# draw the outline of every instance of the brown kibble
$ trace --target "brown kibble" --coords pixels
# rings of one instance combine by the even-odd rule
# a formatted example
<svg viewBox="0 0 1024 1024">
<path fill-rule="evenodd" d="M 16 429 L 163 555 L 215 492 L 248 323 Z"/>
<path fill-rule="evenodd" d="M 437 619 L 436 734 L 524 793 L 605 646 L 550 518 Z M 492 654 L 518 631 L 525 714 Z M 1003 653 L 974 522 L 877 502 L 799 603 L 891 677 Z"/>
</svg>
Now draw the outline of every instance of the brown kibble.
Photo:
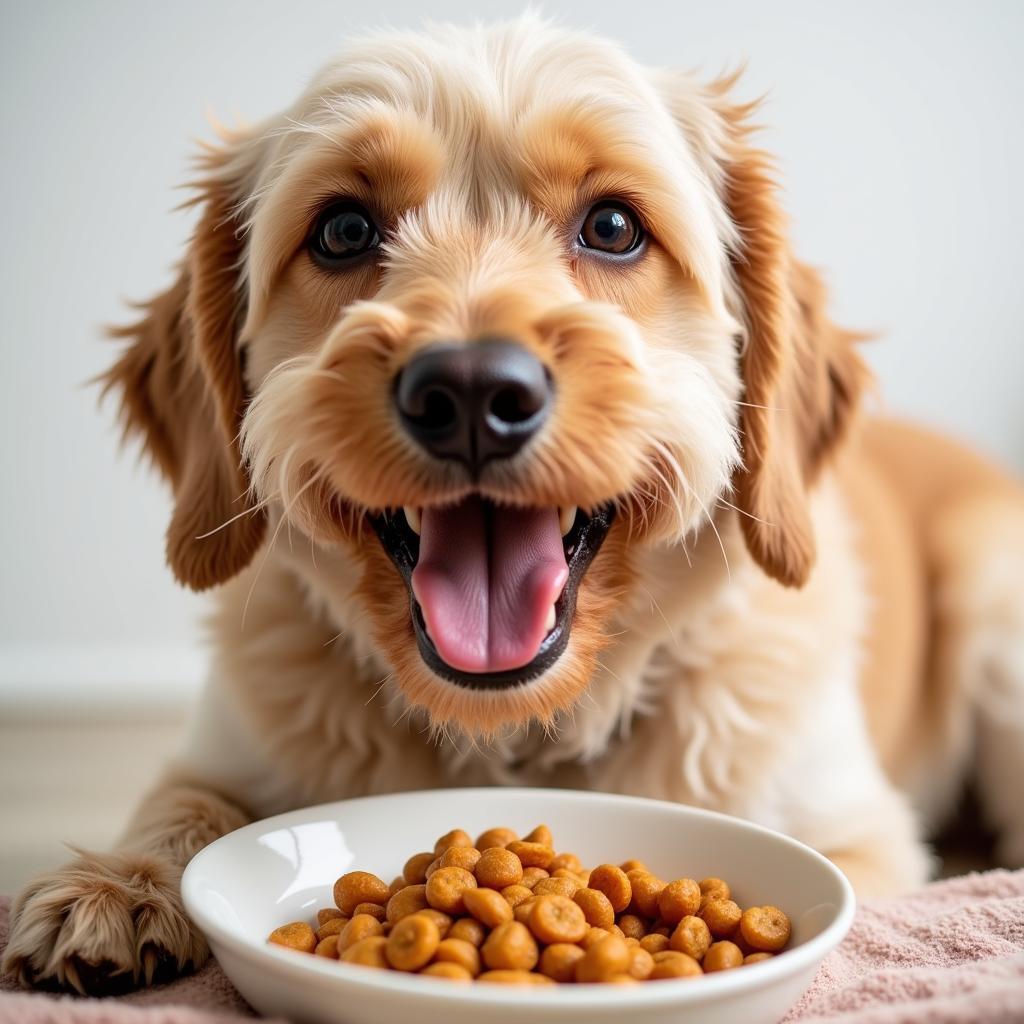
<svg viewBox="0 0 1024 1024">
<path fill-rule="evenodd" d="M 462 893 L 463 902 L 467 912 L 487 927 L 494 928 L 501 924 L 513 919 L 513 908 L 503 896 L 494 889 L 486 888 L 469 888 Z"/>
<path fill-rule="evenodd" d="M 446 938 L 464 940 L 479 948 L 485 940 L 487 932 L 483 925 L 473 918 L 461 918 L 453 923 L 447 934 Z"/>
<path fill-rule="evenodd" d="M 631 959 L 631 952 L 624 940 L 614 935 L 609 936 L 591 945 L 576 965 L 575 977 L 577 982 L 585 983 L 606 981 L 617 975 L 627 973 Z"/>
<path fill-rule="evenodd" d="M 428 908 L 415 911 L 416 916 L 423 916 L 427 917 L 433 921 L 438 929 L 441 939 L 444 939 L 452 926 L 453 921 L 452 917 L 447 914 L 433 908 Z"/>
<path fill-rule="evenodd" d="M 532 867 L 547 869 L 555 854 L 551 846 L 531 841 L 524 841 L 510 842 L 506 849 L 518 857 L 524 869 Z"/>
<path fill-rule="evenodd" d="M 628 907 L 632 897 L 632 887 L 627 874 L 613 864 L 603 864 L 590 871 L 588 887 L 602 892 L 608 899 L 616 913 L 620 913 Z"/>
<path fill-rule="evenodd" d="M 491 970 L 512 969 L 531 971 L 539 959 L 539 952 L 535 939 L 526 926 L 519 922 L 513 921 L 500 925 L 494 929 L 485 941 L 481 950 L 484 962 Z"/>
<path fill-rule="evenodd" d="M 692 879 L 684 878 L 670 882 L 661 893 L 658 899 L 658 906 L 661 919 L 665 924 L 676 925 L 683 917 L 696 915 L 700 909 L 701 893 L 698 883 Z"/>
<path fill-rule="evenodd" d="M 625 874 L 632 870 L 639 870 L 647 873 L 651 873 L 645 862 L 635 859 L 628 859 L 618 866 Z"/>
<path fill-rule="evenodd" d="M 539 867 L 524 868 L 522 878 L 519 884 L 531 889 L 535 886 L 537 882 L 550 876 L 548 871 Z"/>
<path fill-rule="evenodd" d="M 583 870 L 583 866 L 579 858 L 574 853 L 562 853 L 555 856 L 550 863 L 548 867 L 549 872 L 553 875 L 559 870 L 568 870 L 577 875 Z"/>
<path fill-rule="evenodd" d="M 360 940 L 342 952 L 340 958 L 344 962 L 374 968 L 387 969 L 389 965 L 385 953 L 388 939 L 381 934 Z"/>
<path fill-rule="evenodd" d="M 588 924 L 596 927 L 609 928 L 615 923 L 615 912 L 607 896 L 599 890 L 587 887 L 578 889 L 572 897 L 575 903 L 581 908 Z"/>
<path fill-rule="evenodd" d="M 568 897 L 561 895 L 541 895 L 533 904 L 527 923 L 529 929 L 537 940 L 546 944 L 580 942 L 588 932 L 588 925 L 582 909 Z"/>
<path fill-rule="evenodd" d="M 656 918 L 659 914 L 659 898 L 666 886 L 665 882 L 650 873 L 639 870 L 633 870 L 626 875 L 631 884 L 632 896 L 630 907 L 631 913 L 648 918 Z"/>
<path fill-rule="evenodd" d="M 270 943 L 306 953 L 313 953 L 318 943 L 317 935 L 309 924 L 305 922 L 292 922 L 274 929 L 266 940 Z"/>
<path fill-rule="evenodd" d="M 787 916 L 779 908 L 772 906 L 751 907 L 742 913 L 739 925 L 739 933 L 742 938 L 754 951 L 774 953 L 784 948 L 791 936 L 791 925 Z"/>
<path fill-rule="evenodd" d="M 473 843 L 471 837 L 464 831 L 460 829 L 455 829 L 442 836 L 436 841 L 434 849 L 434 857 L 439 858 L 449 849 L 453 847 L 472 847 Z"/>
<path fill-rule="evenodd" d="M 648 951 L 652 955 L 669 949 L 670 945 L 669 937 L 655 933 L 650 933 L 639 940 L 640 947 Z"/>
<path fill-rule="evenodd" d="M 367 914 L 374 917 L 380 921 L 385 920 L 386 914 L 385 906 L 373 903 L 365 902 L 356 905 L 353 911 L 353 916 L 361 914 Z"/>
<path fill-rule="evenodd" d="M 553 837 L 551 831 L 547 826 L 542 824 L 536 827 L 524 837 L 523 841 L 548 847 L 553 849 L 554 845 Z"/>
<path fill-rule="evenodd" d="M 704 971 L 709 973 L 733 968 L 741 966 L 743 962 L 743 954 L 737 945 L 729 941 L 717 941 L 710 946 L 702 961 Z"/>
<path fill-rule="evenodd" d="M 335 903 L 343 914 L 351 915 L 358 904 L 368 902 L 379 904 L 386 904 L 391 895 L 389 886 L 376 875 L 363 871 L 353 871 L 343 875 L 335 882 L 333 894 Z"/>
<path fill-rule="evenodd" d="M 559 895 L 571 899 L 581 886 L 578 880 L 563 877 L 559 878 L 551 877 L 544 879 L 539 879 L 533 888 L 534 895 Z"/>
<path fill-rule="evenodd" d="M 522 923 L 527 924 L 534 904 L 538 898 L 531 893 L 530 898 L 523 901 L 513 908 L 513 919 Z"/>
<path fill-rule="evenodd" d="M 476 980 L 480 982 L 532 986 L 554 984 L 553 980 L 544 975 L 521 969 L 494 969 L 482 973 Z"/>
<path fill-rule="evenodd" d="M 708 950 L 712 940 L 711 933 L 706 923 L 702 918 L 690 915 L 684 918 L 679 922 L 671 936 L 669 943 L 672 950 L 686 954 L 700 961 Z"/>
<path fill-rule="evenodd" d="M 498 827 L 489 829 L 482 833 L 476 841 L 475 846 L 482 853 L 491 848 L 504 848 L 510 843 L 518 840 L 518 834 L 509 828 Z"/>
<path fill-rule="evenodd" d="M 759 951 L 748 955 L 744 957 L 743 962 L 744 966 L 764 961 L 773 958 L 775 953 Z"/>
<path fill-rule="evenodd" d="M 610 930 L 599 927 L 590 927 L 587 933 L 579 944 L 586 950 L 592 946 L 613 934 Z"/>
<path fill-rule="evenodd" d="M 539 967 L 540 972 L 555 981 L 564 983 L 574 981 L 576 964 L 584 955 L 584 951 L 580 946 L 573 943 L 553 943 L 545 948 L 541 955 Z"/>
<path fill-rule="evenodd" d="M 344 917 L 340 910 L 333 908 L 325 908 L 317 911 L 317 921 L 318 927 L 323 927 L 328 921 L 340 919 Z"/>
<path fill-rule="evenodd" d="M 715 938 L 724 938 L 731 937 L 735 932 L 741 920 L 742 912 L 736 903 L 728 899 L 715 899 L 706 903 L 700 911 L 699 915 L 706 923 L 712 934 Z"/>
<path fill-rule="evenodd" d="M 329 936 L 318 943 L 314 951 L 316 955 L 332 959 L 337 959 L 339 955 L 338 942 L 337 934 Z"/>
<path fill-rule="evenodd" d="M 467 889 L 477 888 L 477 881 L 472 873 L 463 868 L 455 867 L 441 867 L 428 878 L 425 889 L 426 900 L 430 906 L 447 913 L 460 915 L 465 913 L 463 894 Z"/>
<path fill-rule="evenodd" d="M 437 961 L 418 971 L 419 976 L 434 977 L 463 982 L 472 982 L 473 976 L 465 968 L 459 964 L 449 961 Z"/>
<path fill-rule="evenodd" d="M 426 882 L 426 869 L 436 857 L 432 852 L 421 852 L 414 855 L 407 860 L 403 869 L 403 876 L 405 884 L 409 885 L 422 884 Z"/>
<path fill-rule="evenodd" d="M 650 976 L 654 968 L 654 961 L 652 955 L 647 951 L 638 945 L 630 950 L 630 961 L 627 974 L 638 980 L 645 980 Z"/>
<path fill-rule="evenodd" d="M 731 899 L 731 890 L 727 883 L 722 879 L 715 877 L 709 877 L 698 882 L 702 897 L 702 906 L 709 901 L 717 899 Z"/>
<path fill-rule="evenodd" d="M 450 962 L 460 964 L 473 978 L 481 972 L 481 959 L 480 952 L 476 945 L 468 941 L 459 939 L 444 939 L 438 946 L 434 954 L 435 962 Z"/>
<path fill-rule="evenodd" d="M 361 914 L 354 916 L 338 935 L 338 950 L 343 952 L 356 943 L 370 937 L 380 936 L 384 933 L 381 922 L 371 915 Z"/>
<path fill-rule="evenodd" d="M 511 885 L 501 889 L 501 895 L 513 908 L 533 896 L 532 890 L 522 885 Z"/>
<path fill-rule="evenodd" d="M 515 854 L 502 847 L 492 847 L 482 852 L 473 870 L 478 885 L 488 888 L 498 890 L 521 883 L 524 875 L 523 864 Z"/>
<path fill-rule="evenodd" d="M 395 924 L 387 939 L 385 954 L 389 964 L 397 970 L 408 971 L 417 971 L 429 963 L 438 947 L 441 940 L 437 925 L 427 916 L 417 913 L 406 917 Z"/>
<path fill-rule="evenodd" d="M 472 847 L 451 847 L 440 857 L 440 867 L 460 867 L 472 872 L 481 856 L 481 852 Z"/>
<path fill-rule="evenodd" d="M 386 908 L 386 919 L 393 924 L 402 918 L 423 909 L 427 909 L 429 905 L 426 896 L 426 886 L 421 884 L 407 886 L 391 897 Z"/>
<path fill-rule="evenodd" d="M 696 977 L 704 973 L 701 966 L 695 959 L 683 953 L 670 951 L 666 951 L 652 957 L 654 965 L 648 980 L 667 980 L 675 978 Z"/>
<path fill-rule="evenodd" d="M 330 936 L 339 934 L 350 919 L 342 915 L 337 916 L 339 917 L 327 919 L 317 931 L 317 938 L 321 941 Z"/>
<path fill-rule="evenodd" d="M 639 939 L 643 937 L 647 933 L 647 929 L 643 920 L 634 914 L 624 914 L 619 919 L 617 927 L 622 933 L 624 937 L 633 937 Z"/>
<path fill-rule="evenodd" d="M 389 898 L 399 891 L 404 888 L 407 884 L 403 876 L 396 876 L 392 881 L 389 887 Z"/>
<path fill-rule="evenodd" d="M 427 866 L 425 870 L 425 877 L 428 881 L 430 877 L 441 865 L 441 857 L 435 857 Z"/>
</svg>

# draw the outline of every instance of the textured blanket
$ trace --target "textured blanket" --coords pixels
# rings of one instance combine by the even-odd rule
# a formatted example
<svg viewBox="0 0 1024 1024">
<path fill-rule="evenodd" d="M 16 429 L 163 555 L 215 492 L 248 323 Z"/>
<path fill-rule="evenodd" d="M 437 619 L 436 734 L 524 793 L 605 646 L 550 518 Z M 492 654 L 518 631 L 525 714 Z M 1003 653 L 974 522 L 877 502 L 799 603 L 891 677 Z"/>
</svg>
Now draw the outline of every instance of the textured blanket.
<svg viewBox="0 0 1024 1024">
<path fill-rule="evenodd" d="M 824 962 L 812 986 L 785 1019 L 785 1024 L 837 1022 L 846 1024 L 956 1024 L 1024 1022 L 1024 872 L 990 871 L 934 883 L 913 896 L 861 906 L 849 936 Z M 0 1024 L 228 1024 L 254 1015 L 213 962 L 196 974 L 159 987 L 115 999 L 82 999 L 12 991 L 0 984 Z M 0 950 L 6 942 L 9 900 L 0 899 Z"/>
</svg>

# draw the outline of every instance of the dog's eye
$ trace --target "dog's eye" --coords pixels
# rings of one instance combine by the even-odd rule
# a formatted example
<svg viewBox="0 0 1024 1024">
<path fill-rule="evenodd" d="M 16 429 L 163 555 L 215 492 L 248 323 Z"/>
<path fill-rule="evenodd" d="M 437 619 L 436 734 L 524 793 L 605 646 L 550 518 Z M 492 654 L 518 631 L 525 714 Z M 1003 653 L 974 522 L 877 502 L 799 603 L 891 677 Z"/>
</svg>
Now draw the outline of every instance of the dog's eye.
<svg viewBox="0 0 1024 1024">
<path fill-rule="evenodd" d="M 358 203 L 347 201 L 333 206 L 320 215 L 310 239 L 310 250 L 321 264 L 330 267 L 335 267 L 347 260 L 362 255 L 379 245 L 380 239 L 378 229 L 367 211 Z"/>
<path fill-rule="evenodd" d="M 640 244 L 643 239 L 643 230 L 636 214 L 625 204 L 602 201 L 593 206 L 588 213 L 581 227 L 578 242 L 584 247 L 609 253 L 619 255 L 634 251 Z"/>
</svg>

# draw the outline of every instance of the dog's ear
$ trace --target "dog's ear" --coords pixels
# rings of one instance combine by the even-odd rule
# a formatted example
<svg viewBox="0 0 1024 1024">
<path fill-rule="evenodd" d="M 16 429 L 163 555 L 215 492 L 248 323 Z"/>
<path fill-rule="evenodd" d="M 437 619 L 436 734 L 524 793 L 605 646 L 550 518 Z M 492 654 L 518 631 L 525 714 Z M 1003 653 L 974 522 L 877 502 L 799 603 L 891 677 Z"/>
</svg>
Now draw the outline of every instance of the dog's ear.
<svg viewBox="0 0 1024 1024">
<path fill-rule="evenodd" d="M 237 337 L 246 301 L 239 279 L 243 250 L 237 212 L 241 189 L 241 137 L 236 137 L 223 149 L 210 149 L 203 155 L 195 202 L 202 208 L 199 220 L 175 284 L 143 306 L 143 318 L 130 326 L 114 329 L 111 334 L 130 341 L 118 360 L 101 378 L 105 391 L 119 392 L 121 416 L 126 434 L 140 436 L 149 455 L 172 484 L 175 506 L 166 539 L 167 561 L 180 582 L 200 591 L 228 580 L 248 565 L 266 533 L 264 512 L 250 505 L 249 482 L 239 449 L 238 432 L 246 401 Z"/>
<path fill-rule="evenodd" d="M 745 387 L 740 417 L 743 462 L 734 482 L 745 540 L 753 557 L 766 573 L 789 587 L 804 584 L 815 562 L 815 541 L 807 493 L 829 453 L 840 443 L 852 419 L 870 374 L 853 346 L 860 338 L 833 325 L 825 313 L 825 290 L 816 272 L 794 260 L 788 242 L 788 223 L 780 206 L 770 157 L 751 146 L 749 118 L 756 104 L 732 104 L 727 96 L 738 74 L 701 88 L 690 75 L 657 71 L 654 81 L 709 179 L 718 190 L 732 230 L 731 270 L 737 293 L 736 314 L 745 326 L 741 368 Z"/>
</svg>

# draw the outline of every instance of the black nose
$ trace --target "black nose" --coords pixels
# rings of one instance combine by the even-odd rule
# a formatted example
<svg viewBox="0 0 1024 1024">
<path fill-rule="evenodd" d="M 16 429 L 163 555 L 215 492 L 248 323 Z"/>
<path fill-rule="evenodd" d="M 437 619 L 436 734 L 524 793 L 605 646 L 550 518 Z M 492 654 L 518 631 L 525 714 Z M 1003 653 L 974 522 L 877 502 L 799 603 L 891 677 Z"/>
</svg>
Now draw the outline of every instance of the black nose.
<svg viewBox="0 0 1024 1024">
<path fill-rule="evenodd" d="M 538 431 L 548 416 L 552 397 L 551 381 L 543 364 L 518 343 L 501 340 L 487 340 L 462 344 L 434 344 L 422 350 L 406 365 L 397 378 L 394 399 L 405 429 L 422 447 L 435 456 L 463 461 L 475 475 L 488 459 L 513 455 Z"/>
</svg>

